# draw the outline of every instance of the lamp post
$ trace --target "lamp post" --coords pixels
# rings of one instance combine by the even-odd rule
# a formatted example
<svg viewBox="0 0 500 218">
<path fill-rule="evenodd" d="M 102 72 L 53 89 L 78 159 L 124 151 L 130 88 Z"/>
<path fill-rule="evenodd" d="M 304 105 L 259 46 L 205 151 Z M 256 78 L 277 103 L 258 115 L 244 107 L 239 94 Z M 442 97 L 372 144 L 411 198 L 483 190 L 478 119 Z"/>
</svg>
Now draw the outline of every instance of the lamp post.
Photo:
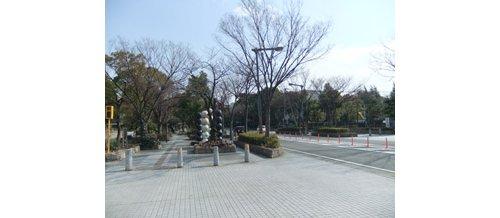
<svg viewBox="0 0 500 218">
<path fill-rule="evenodd" d="M 305 128 L 304 121 L 304 102 L 302 98 L 301 99 L 301 105 L 300 120 L 304 126 Z M 296 86 L 300 87 L 302 93 L 304 90 L 304 86 L 302 85 L 293 83 L 289 83 L 290 86 Z"/>
<path fill-rule="evenodd" d="M 259 115 L 258 118 L 259 119 L 258 128 L 259 133 L 262 133 L 262 104 L 261 97 L 260 82 L 259 75 L 258 56 L 258 52 L 263 51 L 271 50 L 272 51 L 282 51 L 283 49 L 283 47 L 279 46 L 280 47 L 266 48 L 254 48 L 251 50 L 255 53 L 256 63 L 256 83 L 258 91 L 257 96 L 257 106 Z M 267 127 L 265 128 L 269 128 L 271 127 Z"/>
</svg>

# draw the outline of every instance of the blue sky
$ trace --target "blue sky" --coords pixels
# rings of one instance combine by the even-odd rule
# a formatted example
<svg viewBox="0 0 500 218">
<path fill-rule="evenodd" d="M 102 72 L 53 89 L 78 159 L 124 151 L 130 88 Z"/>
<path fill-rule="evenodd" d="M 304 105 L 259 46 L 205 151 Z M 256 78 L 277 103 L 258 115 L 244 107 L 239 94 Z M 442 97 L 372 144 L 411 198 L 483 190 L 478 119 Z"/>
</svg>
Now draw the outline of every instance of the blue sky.
<svg viewBox="0 0 500 218">
<path fill-rule="evenodd" d="M 323 58 L 307 66 L 312 77 L 321 77 L 328 78 L 335 75 L 351 76 L 355 81 L 376 86 L 383 95 L 388 94 L 392 88 L 393 80 L 380 76 L 369 68 L 371 54 L 381 50 L 381 42 L 394 46 L 395 32 L 395 23 L 394 0 L 305 0 L 303 4 L 303 14 L 313 20 L 329 20 L 334 25 L 324 44 L 333 45 L 332 50 Z M 209 48 L 216 46 L 214 38 L 218 24 L 223 15 L 227 13 L 237 13 L 240 0 L 150 0 L 146 1 L 128 0 L 106 0 L 106 49 L 108 49 L 108 41 L 119 36 L 128 40 L 136 40 L 144 37 L 188 43 L 194 51 L 201 55 Z M 283 1 L 268 1 L 276 8 L 282 8 Z"/>
</svg>

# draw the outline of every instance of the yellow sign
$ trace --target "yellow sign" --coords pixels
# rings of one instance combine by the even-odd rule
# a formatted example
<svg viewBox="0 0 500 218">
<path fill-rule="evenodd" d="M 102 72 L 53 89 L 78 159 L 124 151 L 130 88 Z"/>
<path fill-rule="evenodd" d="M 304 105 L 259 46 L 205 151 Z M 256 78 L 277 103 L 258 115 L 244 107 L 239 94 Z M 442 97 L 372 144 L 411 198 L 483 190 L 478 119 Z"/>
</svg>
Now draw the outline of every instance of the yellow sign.
<svg viewBox="0 0 500 218">
<path fill-rule="evenodd" d="M 113 119 L 114 117 L 114 107 L 112 106 L 106 106 L 106 119 Z"/>
<path fill-rule="evenodd" d="M 365 119 L 365 118 L 362 112 L 358 112 L 359 116 L 360 114 L 361 119 Z"/>
</svg>

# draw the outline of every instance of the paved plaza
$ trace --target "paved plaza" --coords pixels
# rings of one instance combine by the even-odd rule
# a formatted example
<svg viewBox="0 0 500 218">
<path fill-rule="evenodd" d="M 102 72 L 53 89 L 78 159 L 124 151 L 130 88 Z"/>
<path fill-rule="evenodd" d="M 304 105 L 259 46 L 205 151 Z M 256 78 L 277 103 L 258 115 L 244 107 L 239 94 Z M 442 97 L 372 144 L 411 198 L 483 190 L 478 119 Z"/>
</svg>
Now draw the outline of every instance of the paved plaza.
<svg viewBox="0 0 500 218">
<path fill-rule="evenodd" d="M 251 154 L 249 163 L 243 163 L 244 152 L 238 148 L 237 153 L 220 154 L 220 166 L 213 167 L 212 154 L 192 154 L 186 151 L 190 146 L 185 137 L 174 135 L 173 139 L 166 143 L 163 150 L 155 151 L 141 151 L 134 156 L 135 171 L 124 171 L 124 161 L 106 162 L 106 217 L 394 217 L 394 173 L 384 172 L 343 163 L 339 163 L 288 151 L 283 156 L 273 159 L 264 158 Z M 184 148 L 184 168 L 176 168 L 176 149 L 179 145 Z"/>
</svg>

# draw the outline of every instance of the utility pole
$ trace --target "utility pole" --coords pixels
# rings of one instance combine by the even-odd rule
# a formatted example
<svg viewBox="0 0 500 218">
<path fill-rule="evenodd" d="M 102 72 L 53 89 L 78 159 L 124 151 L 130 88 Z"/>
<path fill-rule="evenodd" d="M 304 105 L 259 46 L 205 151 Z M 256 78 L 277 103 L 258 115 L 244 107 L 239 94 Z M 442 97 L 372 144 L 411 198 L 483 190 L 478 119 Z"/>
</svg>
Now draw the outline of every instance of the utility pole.
<svg viewBox="0 0 500 218">
<path fill-rule="evenodd" d="M 262 133 L 262 102 L 260 82 L 259 73 L 258 56 L 258 52 L 263 51 L 269 50 L 274 51 L 282 51 L 283 49 L 283 47 L 276 47 L 272 48 L 254 48 L 251 50 L 255 53 L 256 63 L 256 75 L 257 95 L 257 101 L 258 115 L 259 120 L 258 129 L 259 133 Z M 266 127 L 266 129 L 269 129 L 271 127 Z"/>
<path fill-rule="evenodd" d="M 261 91 L 259 74 L 258 55 L 258 49 L 255 48 L 251 50 L 255 52 L 256 64 L 256 73 L 257 97 L 257 101 L 258 119 L 258 132 L 261 133 L 262 133 L 262 110 Z"/>
</svg>

